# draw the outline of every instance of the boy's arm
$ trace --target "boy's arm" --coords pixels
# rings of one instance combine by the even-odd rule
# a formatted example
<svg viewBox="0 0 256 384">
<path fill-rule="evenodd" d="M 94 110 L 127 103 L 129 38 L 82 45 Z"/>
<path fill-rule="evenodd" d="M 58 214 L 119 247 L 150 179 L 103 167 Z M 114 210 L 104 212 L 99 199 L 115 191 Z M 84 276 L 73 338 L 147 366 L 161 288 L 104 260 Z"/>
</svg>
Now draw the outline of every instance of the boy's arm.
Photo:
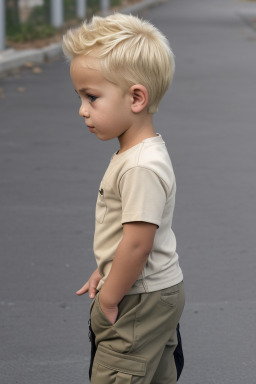
<svg viewBox="0 0 256 384">
<path fill-rule="evenodd" d="M 140 275 L 145 265 L 152 248 L 155 234 L 157 229 L 157 225 L 144 222 L 132 222 L 123 225 L 123 237 L 116 251 L 110 272 L 103 286 L 100 291 L 99 299 L 101 308 L 104 313 L 111 323 L 114 324 L 118 314 L 118 304 L 129 290 Z"/>
</svg>

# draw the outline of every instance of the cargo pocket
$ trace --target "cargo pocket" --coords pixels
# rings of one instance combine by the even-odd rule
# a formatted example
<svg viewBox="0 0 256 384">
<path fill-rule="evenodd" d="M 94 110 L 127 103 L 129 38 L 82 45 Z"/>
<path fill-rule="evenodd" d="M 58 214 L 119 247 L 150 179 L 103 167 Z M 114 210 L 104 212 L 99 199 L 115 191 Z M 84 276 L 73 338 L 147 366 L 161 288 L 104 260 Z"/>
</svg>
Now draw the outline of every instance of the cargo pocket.
<svg viewBox="0 0 256 384">
<path fill-rule="evenodd" d="M 95 215 L 96 219 L 99 223 L 103 223 L 107 209 L 106 200 L 105 202 L 104 194 L 104 190 L 103 185 L 101 185 L 98 192 L 98 197 L 96 205 L 96 210 Z"/>
<path fill-rule="evenodd" d="M 100 345 L 99 346 L 95 357 L 92 375 L 92 379 L 91 384 L 101 384 L 105 382 L 109 384 L 132 384 L 132 378 L 136 375 L 136 383 L 139 382 L 143 383 L 143 379 L 146 373 L 146 359 L 140 356 L 123 354 L 113 351 Z M 137 380 L 141 377 L 141 381 Z"/>
</svg>

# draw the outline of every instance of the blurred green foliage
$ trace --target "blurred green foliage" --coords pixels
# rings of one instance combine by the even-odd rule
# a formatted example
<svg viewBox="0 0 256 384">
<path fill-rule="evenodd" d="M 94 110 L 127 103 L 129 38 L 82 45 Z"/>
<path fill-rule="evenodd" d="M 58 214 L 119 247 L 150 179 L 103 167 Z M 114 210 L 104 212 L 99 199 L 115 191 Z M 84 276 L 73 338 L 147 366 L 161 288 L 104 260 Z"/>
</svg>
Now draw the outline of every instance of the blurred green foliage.
<svg viewBox="0 0 256 384">
<path fill-rule="evenodd" d="M 50 24 L 50 0 L 45 0 L 43 6 L 34 6 L 26 22 L 20 22 L 19 15 L 18 0 L 14 1 L 6 1 L 6 29 L 7 39 L 14 42 L 19 43 L 27 42 L 33 40 L 44 39 L 55 35 L 57 31 Z"/>
<path fill-rule="evenodd" d="M 55 35 L 58 31 L 50 25 L 50 4 L 51 0 L 44 0 L 43 6 L 34 6 L 26 22 L 21 23 L 19 17 L 19 13 L 18 0 L 6 0 L 6 32 L 8 40 L 16 42 L 26 42 L 39 39 L 44 39 Z M 78 21 L 76 14 L 76 0 L 63 0 L 64 10 L 64 22 L 68 24 L 69 21 Z M 90 19 L 93 14 L 97 13 L 100 9 L 100 0 L 87 0 L 87 11 L 86 18 Z M 121 0 L 110 0 L 110 6 L 112 7 L 120 5 Z"/>
<path fill-rule="evenodd" d="M 8 39 L 14 42 L 19 43 L 27 42 L 29 41 L 43 39 L 56 35 L 56 31 L 52 26 L 48 25 L 34 25 L 36 24 L 26 22 L 26 23 L 20 25 L 11 29 L 7 35 Z"/>
</svg>

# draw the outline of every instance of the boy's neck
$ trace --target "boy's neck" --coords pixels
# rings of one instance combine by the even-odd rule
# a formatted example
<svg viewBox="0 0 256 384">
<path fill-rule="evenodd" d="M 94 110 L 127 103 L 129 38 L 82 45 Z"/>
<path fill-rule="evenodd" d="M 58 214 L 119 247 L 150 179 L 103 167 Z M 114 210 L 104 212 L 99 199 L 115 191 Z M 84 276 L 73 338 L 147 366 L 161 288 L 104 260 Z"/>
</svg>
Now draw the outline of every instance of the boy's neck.
<svg viewBox="0 0 256 384">
<path fill-rule="evenodd" d="M 148 115 L 146 120 L 145 118 L 143 122 L 144 123 L 136 124 L 131 127 L 125 132 L 120 136 L 118 138 L 120 146 L 120 148 L 118 152 L 118 154 L 122 153 L 146 139 L 151 137 L 155 137 L 157 136 L 153 126 L 152 119 L 152 115 Z"/>
</svg>

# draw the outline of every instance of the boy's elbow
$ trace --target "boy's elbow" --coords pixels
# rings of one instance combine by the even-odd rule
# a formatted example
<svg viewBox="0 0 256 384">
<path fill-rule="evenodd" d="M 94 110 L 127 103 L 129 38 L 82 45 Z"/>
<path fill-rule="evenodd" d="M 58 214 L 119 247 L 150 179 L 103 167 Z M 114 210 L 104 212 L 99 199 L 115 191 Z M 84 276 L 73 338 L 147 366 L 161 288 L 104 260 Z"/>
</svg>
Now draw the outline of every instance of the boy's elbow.
<svg viewBox="0 0 256 384">
<path fill-rule="evenodd" d="M 142 241 L 135 241 L 130 244 L 131 248 L 131 252 L 134 254 L 138 255 L 138 256 L 143 258 L 147 258 L 152 250 L 153 244 L 146 243 Z"/>
</svg>

